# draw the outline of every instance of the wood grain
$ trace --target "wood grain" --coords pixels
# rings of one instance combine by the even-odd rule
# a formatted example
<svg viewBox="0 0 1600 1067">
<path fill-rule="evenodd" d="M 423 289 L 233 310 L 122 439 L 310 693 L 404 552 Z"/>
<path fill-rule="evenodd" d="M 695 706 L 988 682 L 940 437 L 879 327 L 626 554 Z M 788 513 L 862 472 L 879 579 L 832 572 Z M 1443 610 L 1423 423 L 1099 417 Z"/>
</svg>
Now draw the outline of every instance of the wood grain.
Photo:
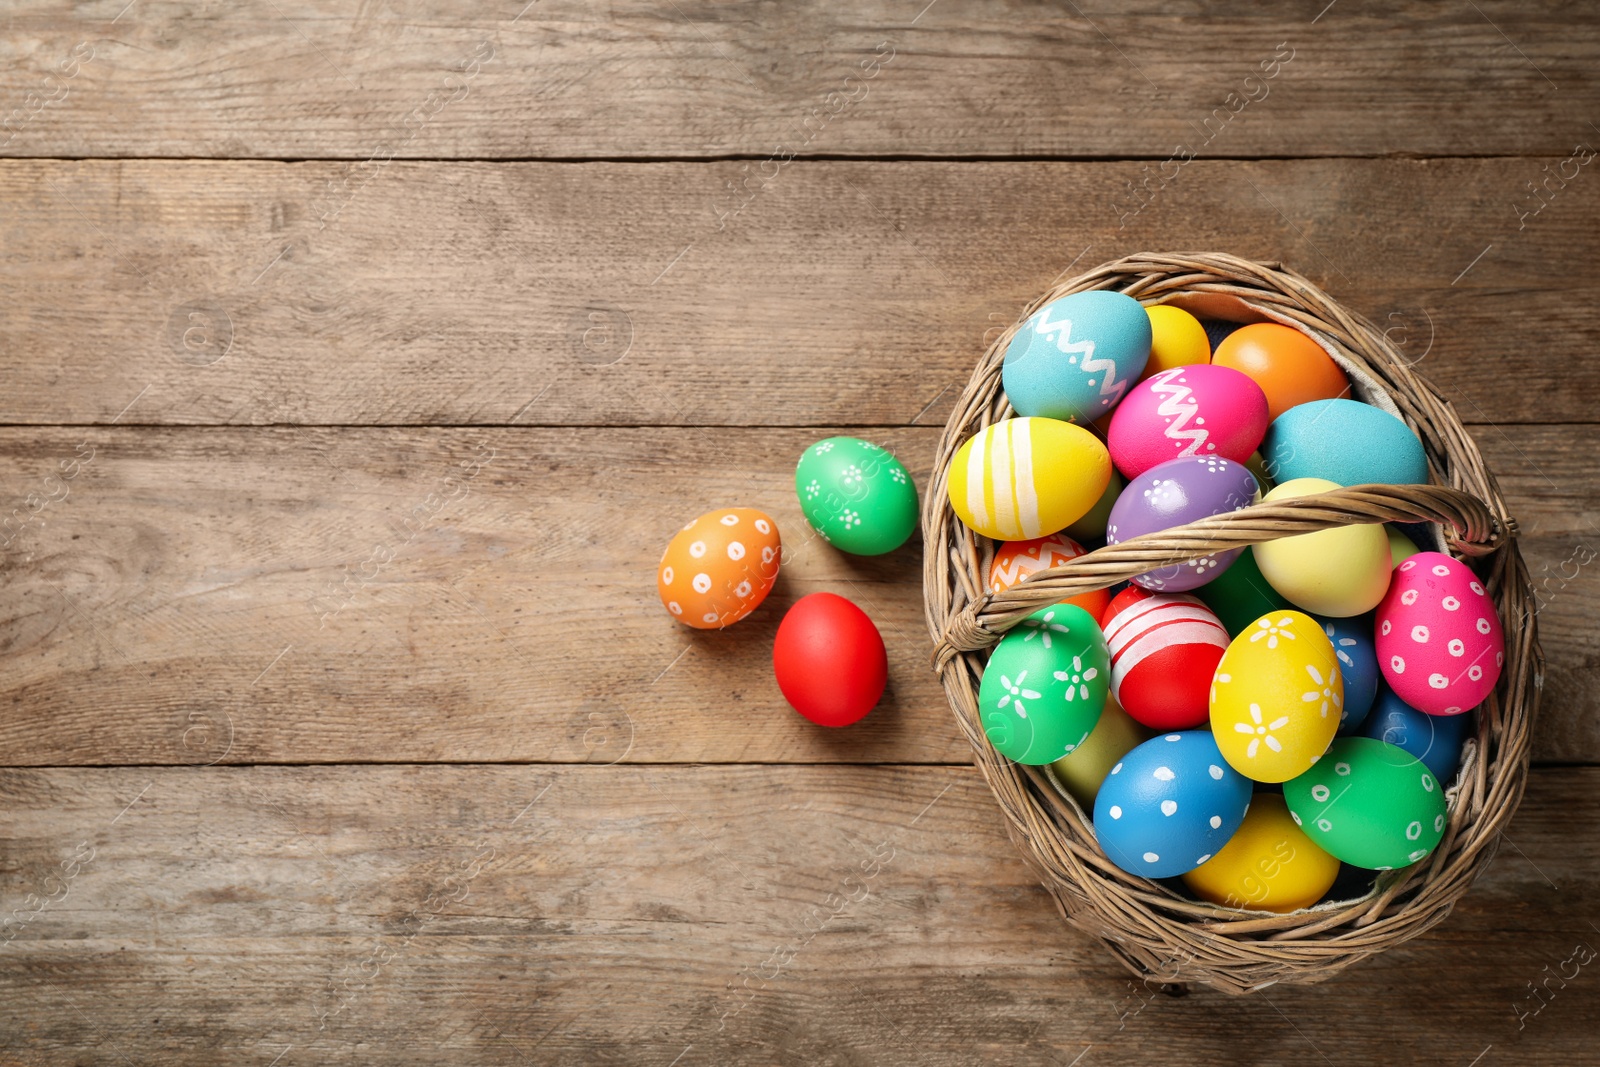
<svg viewBox="0 0 1600 1067">
<path fill-rule="evenodd" d="M 598 7 L 573 0 L 511 0 L 464 10 L 443 0 L 399 0 L 357 5 L 301 0 L 232 4 L 153 0 L 80 9 L 61 0 L 35 0 L 8 18 L 0 150 L 12 155 L 306 158 L 672 158 L 745 155 L 1138 157 L 1164 159 L 1178 147 L 1207 156 L 1336 156 L 1392 154 L 1565 154 L 1593 136 L 1597 14 L 1588 4 L 1491 0 L 1465 5 L 1280 4 L 1248 11 L 1210 0 L 1175 6 L 1153 0 L 1091 10 L 994 0 L 965 4 L 872 0 L 857 4 L 623 0 Z"/>
<path fill-rule="evenodd" d="M 9 764 L 428 761 L 685 762 L 965 762 L 969 759 L 930 667 L 916 542 L 884 558 L 851 559 L 813 538 L 798 511 L 791 471 L 803 447 L 834 429 L 82 428 L 0 430 L 0 478 L 26 517 L 0 559 L 1 747 Z M 1600 594 L 1600 497 L 1592 472 L 1600 426 L 1477 427 L 1525 537 L 1524 548 L 1543 608 L 1541 624 L 1548 665 L 1536 753 L 1540 760 L 1600 760 L 1593 599 Z M 822 588 L 853 598 L 878 621 L 890 650 L 890 688 L 883 704 L 857 728 L 819 731 L 788 710 L 770 675 L 770 646 L 780 615 L 797 597 Z M 707 509 L 736 503 L 768 509 L 786 538 L 786 560 L 773 596 L 754 617 L 724 632 L 698 633 L 673 624 L 658 604 L 653 577 L 662 546 L 681 523 Z M 926 488 L 937 430 L 858 431 L 892 448 Z"/>
<path fill-rule="evenodd" d="M 1544 160 L 1195 162 L 1120 229 L 1115 197 L 1141 164 L 790 164 L 735 218 L 719 192 L 743 164 L 392 164 L 330 200 L 322 183 L 340 172 L 332 163 L 0 162 L 0 220 L 9 297 L 0 311 L 0 421 L 13 423 L 374 424 L 940 425 L 983 345 L 1059 274 L 1146 248 L 1211 248 L 1290 263 L 1382 325 L 1472 422 L 1592 421 L 1600 363 L 1586 356 L 1600 341 L 1600 268 L 1590 246 L 1600 220 L 1600 184 L 1579 176 L 1518 232 L 1519 183 L 1539 176 Z M 314 213 L 340 206 L 324 228 Z"/>
<path fill-rule="evenodd" d="M 970 1064 L 976 1058 L 1061 1067 L 1092 1045 L 1084 1063 L 1142 1064 L 1187 1058 L 1206 1063 L 1382 1063 L 1400 1032 L 1426 1035 L 1428 1062 L 1465 1065 L 1492 1043 L 1491 1063 L 1590 1064 L 1594 974 L 1543 984 L 1581 942 L 1593 946 L 1600 859 L 1593 835 L 1571 833 L 1599 816 L 1600 769 L 1539 771 L 1496 863 L 1437 930 L 1317 988 L 1282 987 L 1244 1000 L 1200 990 L 1176 1000 L 1129 982 L 1098 945 L 1066 928 L 1003 834 L 989 793 L 970 768 L 422 767 L 7 770 L 0 773 L 10 843 L 0 885 L 7 910 L 0 1018 L 10 1062 L 315 1063 L 774 1063 Z M 1551 992 L 1530 1002 L 1529 981 Z"/>
</svg>

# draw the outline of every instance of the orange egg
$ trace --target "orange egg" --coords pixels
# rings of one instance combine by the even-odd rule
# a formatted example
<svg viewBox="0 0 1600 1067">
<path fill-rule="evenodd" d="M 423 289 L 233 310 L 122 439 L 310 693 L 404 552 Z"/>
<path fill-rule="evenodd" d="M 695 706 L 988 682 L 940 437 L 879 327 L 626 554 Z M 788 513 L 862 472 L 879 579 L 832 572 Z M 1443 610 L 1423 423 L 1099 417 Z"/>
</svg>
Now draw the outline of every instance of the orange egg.
<svg viewBox="0 0 1600 1067">
<path fill-rule="evenodd" d="M 658 591 L 663 604 L 676 620 L 698 629 L 719 629 L 741 620 L 757 608 L 769 593 L 778 572 L 782 544 L 776 524 L 763 511 L 747 508 L 726 508 L 707 512 L 684 526 L 669 542 L 658 568 Z"/>
<path fill-rule="evenodd" d="M 1269 421 L 1274 420 L 1290 408 L 1313 401 L 1349 396 L 1350 387 L 1346 375 L 1322 347 L 1301 331 L 1276 323 L 1258 323 L 1244 326 L 1228 336 L 1217 347 L 1211 362 L 1243 372 L 1259 385 L 1267 397 Z"/>
<path fill-rule="evenodd" d="M 1032 574 L 1085 554 L 1084 548 L 1061 532 L 1040 538 L 1000 543 L 990 569 L 990 591 L 999 592 L 1021 581 Z M 1060 602 L 1081 607 L 1098 621 L 1110 601 L 1109 591 L 1102 589 L 1076 595 Z"/>
</svg>

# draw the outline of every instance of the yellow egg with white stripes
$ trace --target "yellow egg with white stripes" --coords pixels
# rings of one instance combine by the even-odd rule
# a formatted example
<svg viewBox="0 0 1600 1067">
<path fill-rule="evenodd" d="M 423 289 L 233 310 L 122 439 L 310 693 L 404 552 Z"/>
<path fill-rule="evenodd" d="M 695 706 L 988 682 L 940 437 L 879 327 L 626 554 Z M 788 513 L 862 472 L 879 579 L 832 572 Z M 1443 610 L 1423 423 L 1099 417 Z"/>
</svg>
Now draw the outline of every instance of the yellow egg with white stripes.
<svg viewBox="0 0 1600 1067">
<path fill-rule="evenodd" d="M 978 534 L 999 540 L 1025 540 L 1056 532 L 1089 513 L 1105 490 L 1111 476 L 1111 462 L 1106 447 L 1090 432 L 1077 425 L 1042 417 L 1019 417 L 995 423 L 963 444 L 952 460 L 947 483 L 951 506 L 964 523 Z"/>
</svg>

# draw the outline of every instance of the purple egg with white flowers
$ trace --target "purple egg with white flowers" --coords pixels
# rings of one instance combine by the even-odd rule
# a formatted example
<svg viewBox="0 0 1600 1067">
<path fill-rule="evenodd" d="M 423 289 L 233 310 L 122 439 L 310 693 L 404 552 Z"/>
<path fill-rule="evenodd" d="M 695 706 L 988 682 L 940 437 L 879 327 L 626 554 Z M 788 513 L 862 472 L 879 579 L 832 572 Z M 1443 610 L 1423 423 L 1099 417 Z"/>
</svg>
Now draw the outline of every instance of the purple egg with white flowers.
<svg viewBox="0 0 1600 1067">
<path fill-rule="evenodd" d="M 1110 511 L 1106 536 L 1109 545 L 1249 506 L 1260 498 L 1260 486 L 1244 464 L 1218 456 L 1185 456 L 1162 463 L 1129 480 Z M 1183 592 L 1203 586 L 1228 568 L 1243 550 L 1233 549 L 1151 571 L 1133 578 L 1133 583 L 1157 592 Z"/>
</svg>

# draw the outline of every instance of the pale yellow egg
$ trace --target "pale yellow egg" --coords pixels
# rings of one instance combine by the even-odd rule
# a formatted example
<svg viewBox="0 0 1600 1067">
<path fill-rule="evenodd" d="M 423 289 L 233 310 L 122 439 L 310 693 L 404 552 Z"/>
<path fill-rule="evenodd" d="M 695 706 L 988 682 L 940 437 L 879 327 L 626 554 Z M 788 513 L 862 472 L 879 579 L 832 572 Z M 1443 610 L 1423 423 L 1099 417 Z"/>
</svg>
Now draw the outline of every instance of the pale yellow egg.
<svg viewBox="0 0 1600 1067">
<path fill-rule="evenodd" d="M 1401 530 L 1393 526 L 1384 526 L 1391 554 L 1392 565 L 1397 567 L 1401 562 L 1417 554 L 1420 550 L 1412 540 Z"/>
<path fill-rule="evenodd" d="M 1289 602 L 1309 612 L 1330 617 L 1350 617 L 1375 609 L 1387 590 L 1393 565 L 1389 539 L 1382 524 L 1359 524 L 1277 539 L 1256 545 L 1253 551 L 1258 567 L 1270 585 Z M 1315 494 L 1340 488 L 1335 482 L 1314 478 L 1300 478 L 1281 483 L 1264 496 L 1264 503 Z"/>
<path fill-rule="evenodd" d="M 1119 706 L 1115 699 L 1108 693 L 1100 718 L 1088 738 L 1069 754 L 1049 765 L 1055 777 L 1087 811 L 1092 811 L 1100 786 L 1114 765 L 1130 751 L 1148 738 L 1148 733 Z"/>
</svg>

